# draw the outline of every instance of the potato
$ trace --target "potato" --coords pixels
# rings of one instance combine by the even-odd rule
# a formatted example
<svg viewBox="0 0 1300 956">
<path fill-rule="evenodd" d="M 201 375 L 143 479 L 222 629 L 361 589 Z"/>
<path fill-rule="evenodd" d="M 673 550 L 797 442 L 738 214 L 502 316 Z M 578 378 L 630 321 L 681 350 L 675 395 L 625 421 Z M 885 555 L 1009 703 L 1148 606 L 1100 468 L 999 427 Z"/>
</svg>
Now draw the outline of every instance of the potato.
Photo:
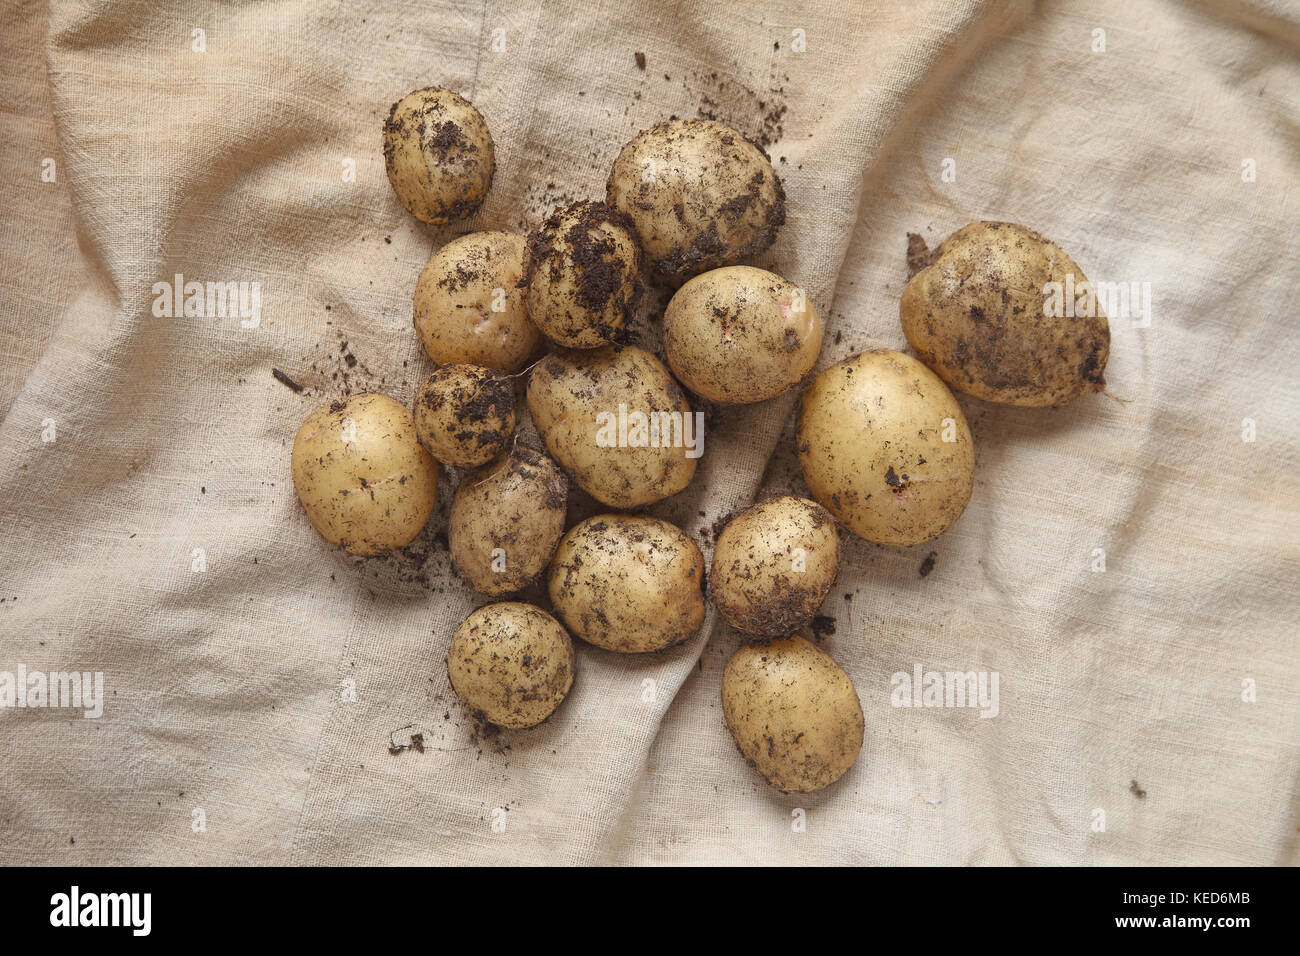
<svg viewBox="0 0 1300 956">
<path fill-rule="evenodd" d="M 747 266 L 732 266 L 706 272 L 685 283 L 672 298 L 664 314 L 664 342 L 668 363 L 680 382 L 697 394 L 712 401 L 727 404 L 747 404 L 771 398 L 788 391 L 814 367 L 821 348 L 823 329 L 815 308 L 798 287 L 773 273 Z"/>
<path fill-rule="evenodd" d="M 414 325 L 420 341 L 428 356 L 437 364 L 473 364 L 511 373 L 519 372 L 537 355 L 543 340 L 540 332 L 529 318 L 520 284 L 527 244 L 524 236 L 505 232 L 481 232 L 465 235 L 446 244 L 429 259 L 417 282 L 414 297 Z"/>
<path fill-rule="evenodd" d="M 939 378 L 912 356 L 882 348 L 865 352 L 822 371 L 803 393 L 798 410 L 796 444 L 805 479 L 813 497 L 859 537 L 881 544 L 907 546 L 930 540 L 946 530 L 964 511 L 973 490 L 974 456 L 972 437 L 959 404 Z"/>
<path fill-rule="evenodd" d="M 864 738 L 864 716 L 852 681 L 831 657 L 798 634 L 764 644 L 741 645 L 725 667 L 722 683 L 722 699 L 725 721 L 742 755 L 771 785 L 786 793 L 806 793 L 823 789 L 841 777 L 856 760 Z"/>
<path fill-rule="evenodd" d="M 411 414 L 402 404 L 382 394 L 358 394 L 312 412 L 297 432 L 291 454 L 291 469 L 295 489 L 313 526 L 328 541 L 356 555 L 373 555 L 403 547 L 421 532 L 435 505 L 439 466 L 418 440 Z"/>
<path fill-rule="evenodd" d="M 1059 283 L 1058 290 L 1073 289 L 1072 300 L 1082 295 L 1086 278 L 1080 268 L 1060 247 L 1032 230 L 1012 223 L 980 222 L 961 228 L 929 255 L 920 236 L 910 236 L 909 262 L 920 267 L 906 284 L 899 307 L 905 336 L 918 355 L 952 388 L 991 402 L 1023 406 L 1056 406 L 1086 393 L 1105 390 L 1104 371 L 1109 356 L 1110 334 L 1107 319 L 1095 302 L 1067 317 L 1062 297 L 1048 308 L 1050 283 Z"/>
<path fill-rule="evenodd" d="M 448 543 L 453 569 L 480 593 L 494 596 L 517 591 L 535 580 L 549 563 L 564 529 L 568 481 L 555 463 L 541 452 L 517 443 L 511 452 L 486 467 L 464 475 L 453 499 L 448 528 Z"/>
<path fill-rule="evenodd" d="M 475 365 L 447 365 L 437 370 L 425 381 L 416 397 L 413 411 L 417 436 L 438 461 L 458 467 L 471 467 L 485 464 L 497 456 L 511 439 L 515 425 L 515 395 L 513 382 L 504 374 Z"/>
<path fill-rule="evenodd" d="M 581 351 L 562 351 L 546 356 L 531 372 L 526 398 L 533 421 L 551 453 L 585 491 L 608 506 L 623 509 L 639 507 L 680 492 L 690 482 L 703 449 L 702 416 L 694 416 L 680 388 L 657 358 L 640 348 L 630 346 Z"/>
<path fill-rule="evenodd" d="M 525 270 L 526 302 L 530 317 L 548 339 L 562 346 L 573 348 L 594 348 L 619 339 L 639 297 L 642 255 L 631 220 L 623 213 L 601 202 L 581 201 L 555 211 L 529 238 Z"/>
<path fill-rule="evenodd" d="M 784 190 L 765 153 L 734 129 L 707 119 L 688 119 L 668 121 L 640 133 L 623 148 L 613 166 L 607 184 L 607 202 L 631 216 L 648 260 L 659 277 L 676 285 L 699 272 L 751 258 L 771 245 L 780 226 L 785 222 Z"/>
<path fill-rule="evenodd" d="M 553 608 L 572 634 L 590 643 L 612 651 L 634 653 L 655 651 L 683 642 L 698 632 L 705 615 L 703 558 L 696 543 L 675 525 L 652 517 L 604 513 L 586 520 L 566 532 L 548 569 L 548 589 Z"/>
<path fill-rule="evenodd" d="M 490 723 L 509 728 L 530 728 L 543 722 L 559 707 L 572 686 L 575 666 L 574 649 L 569 635 L 551 615 L 532 605 L 515 602 L 499 602 L 478 608 L 461 623 L 451 639 L 446 661 L 449 678 L 454 691 L 466 705 L 481 713 Z"/>
<path fill-rule="evenodd" d="M 388 180 L 401 203 L 419 220 L 433 224 L 443 224 L 468 217 L 479 208 L 491 185 L 495 169 L 494 144 L 486 123 L 472 104 L 454 92 L 434 86 L 413 91 L 392 105 L 384 129 L 384 152 Z"/>
<path fill-rule="evenodd" d="M 784 636 L 811 622 L 836 580 L 840 563 L 838 530 L 831 514 L 809 499 L 781 496 L 748 508 L 731 519 L 717 538 L 709 579 L 709 596 L 725 619 L 736 628 L 751 634 L 769 637 Z"/>
</svg>

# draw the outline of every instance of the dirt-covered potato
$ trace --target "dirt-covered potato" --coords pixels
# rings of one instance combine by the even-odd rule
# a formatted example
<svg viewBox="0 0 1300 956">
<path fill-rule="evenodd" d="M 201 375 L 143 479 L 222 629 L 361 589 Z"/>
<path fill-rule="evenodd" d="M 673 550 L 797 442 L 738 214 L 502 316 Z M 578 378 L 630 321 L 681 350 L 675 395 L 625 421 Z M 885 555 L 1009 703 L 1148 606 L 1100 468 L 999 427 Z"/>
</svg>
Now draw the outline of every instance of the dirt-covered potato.
<svg viewBox="0 0 1300 956">
<path fill-rule="evenodd" d="M 388 178 L 399 200 L 418 220 L 441 225 L 467 217 L 478 209 L 490 188 L 495 168 L 493 140 L 487 126 L 477 109 L 460 95 L 445 89 L 431 87 L 413 91 L 392 105 L 384 127 L 384 153 Z"/>
<path fill-rule="evenodd" d="M 852 681 L 832 658 L 801 636 L 796 635 L 762 644 L 742 645 L 725 667 L 722 684 L 722 699 L 725 721 L 743 757 L 772 785 L 783 792 L 804 793 L 821 790 L 841 777 L 856 760 L 864 738 L 864 716 Z"/>
<path fill-rule="evenodd" d="M 549 451 L 583 489 L 607 506 L 623 509 L 639 507 L 680 492 L 690 482 L 703 449 L 702 426 L 676 382 L 657 358 L 640 348 L 630 346 L 583 350 L 565 350 L 546 356 L 531 371 L 526 400 L 533 420 Z"/>
<path fill-rule="evenodd" d="M 661 278 L 676 284 L 693 275 L 755 256 L 771 245 L 780 226 L 785 222 L 784 190 L 765 153 L 736 130 L 705 118 L 668 121 L 638 134 L 620 151 L 607 182 L 607 202 L 631 216 L 650 264 Z"/>
<path fill-rule="evenodd" d="M 973 490 L 974 452 L 970 431 L 957 400 L 938 377 L 914 357 L 884 349 L 864 352 L 821 372 L 803 393 L 798 410 L 796 444 L 805 479 L 813 497 L 859 537 L 881 544 L 907 546 L 930 540 L 946 530 L 964 511 Z"/>
<path fill-rule="evenodd" d="M 448 525 L 448 543 L 453 570 L 482 594 L 499 595 L 517 591 L 532 582 L 547 566 L 563 533 L 567 499 L 567 479 L 553 461 L 542 452 L 517 443 L 512 450 L 489 465 L 463 476 L 454 497 Z"/>
<path fill-rule="evenodd" d="M 418 438 L 438 461 L 458 467 L 472 467 L 488 463 L 503 450 L 513 435 L 515 424 L 515 395 L 512 380 L 502 373 L 476 365 L 447 365 L 436 370 L 422 385 L 415 400 L 413 412 Z"/>
<path fill-rule="evenodd" d="M 539 329 L 530 321 L 520 282 L 523 272 L 527 241 L 523 235 L 503 232 L 477 232 L 454 239 L 431 256 L 416 284 L 413 313 L 415 330 L 426 353 L 437 364 L 473 364 L 511 373 L 519 372 L 539 351 L 543 341 Z"/>
<path fill-rule="evenodd" d="M 823 335 L 821 319 L 802 290 L 774 273 L 747 266 L 734 266 L 707 271 L 684 284 L 672 298 L 664 314 L 664 343 L 668 363 L 681 383 L 698 395 L 723 404 L 747 404 L 771 398 L 790 390 L 813 368 L 819 354 Z"/>
<path fill-rule="evenodd" d="M 783 495 L 748 508 L 731 519 L 717 538 L 709 579 L 709 596 L 725 619 L 735 627 L 750 634 L 772 637 L 787 635 L 811 622 L 836 580 L 840 563 L 839 534 L 833 516 L 814 501 Z"/>
<path fill-rule="evenodd" d="M 530 318 L 550 340 L 569 348 L 595 348 L 618 340 L 639 298 L 642 255 L 633 224 L 625 214 L 604 203 L 583 201 L 558 209 L 529 237 L 525 269 L 526 302 Z"/>
<path fill-rule="evenodd" d="M 460 624 L 452 638 L 446 660 L 449 678 L 454 691 L 466 705 L 481 713 L 490 723 L 509 728 L 528 728 L 542 723 L 559 707 L 573 684 L 575 664 L 574 649 L 569 635 L 551 615 L 532 605 L 515 602 L 499 602 L 476 609 Z"/>
<path fill-rule="evenodd" d="M 931 254 L 919 236 L 909 235 L 909 265 L 916 270 L 905 287 L 899 308 L 905 336 L 922 360 L 953 388 L 991 402 L 1023 406 L 1053 406 L 1065 403 L 1084 393 L 1104 391 L 1110 340 L 1109 325 L 1080 267 L 1058 246 L 1031 229 L 1011 223 L 977 222 L 958 229 Z"/>
<path fill-rule="evenodd" d="M 673 524 L 647 516 L 602 514 L 583 521 L 565 533 L 548 570 L 548 590 L 554 610 L 572 634 L 607 650 L 629 653 L 653 652 L 680 643 L 697 633 L 706 614 L 703 593 L 704 561 L 694 540 Z"/>
<path fill-rule="evenodd" d="M 368 392 L 350 397 L 314 411 L 297 431 L 291 454 L 291 470 L 295 489 L 313 526 L 327 540 L 356 555 L 374 555 L 408 545 L 422 530 L 435 505 L 439 465 L 419 442 L 410 411 L 392 398 Z"/>
</svg>

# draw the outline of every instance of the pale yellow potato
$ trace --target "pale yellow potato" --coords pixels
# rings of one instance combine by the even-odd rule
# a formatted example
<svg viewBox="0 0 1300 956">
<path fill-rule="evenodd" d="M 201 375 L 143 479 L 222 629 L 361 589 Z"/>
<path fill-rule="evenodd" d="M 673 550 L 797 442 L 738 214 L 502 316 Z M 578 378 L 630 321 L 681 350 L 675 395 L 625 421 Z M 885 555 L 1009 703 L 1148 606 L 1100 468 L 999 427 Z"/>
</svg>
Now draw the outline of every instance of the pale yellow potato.
<svg viewBox="0 0 1300 956">
<path fill-rule="evenodd" d="M 439 462 L 463 468 L 486 464 L 503 451 L 513 435 L 516 421 L 514 384 L 509 377 L 499 372 L 476 365 L 447 365 L 438 369 L 422 384 L 414 403 L 413 412 L 418 438 Z"/>
<path fill-rule="evenodd" d="M 784 189 L 766 154 L 737 131 L 713 120 L 690 119 L 665 122 L 638 134 L 620 151 L 607 182 L 607 202 L 631 216 L 650 265 L 660 278 L 676 284 L 700 272 L 753 257 L 771 245 L 780 226 L 786 221 Z"/>
<path fill-rule="evenodd" d="M 722 701 L 725 720 L 741 754 L 773 786 L 786 793 L 805 793 L 821 790 L 839 779 L 857 759 L 864 737 L 864 715 L 852 680 L 831 657 L 798 634 L 766 643 L 741 645 L 726 666 L 722 682 Z"/>
<path fill-rule="evenodd" d="M 561 705 L 574 680 L 575 658 L 572 642 L 565 630 L 551 615 L 532 605 L 515 602 L 501 602 L 484 606 L 471 613 L 458 627 L 451 640 L 446 661 L 451 687 L 467 706 L 482 713 L 488 722 L 508 728 L 528 728 L 542 723 Z"/>
<path fill-rule="evenodd" d="M 628 509 L 656 502 L 684 490 L 694 475 L 697 462 L 687 440 L 704 441 L 685 395 L 666 369 L 652 354 L 633 346 L 585 350 L 565 350 L 545 356 L 531 371 L 526 398 L 532 419 L 551 454 L 584 490 L 609 507 Z"/>
<path fill-rule="evenodd" d="M 932 539 L 950 527 L 964 511 L 973 490 L 974 452 L 970 430 L 957 400 L 938 377 L 914 357 L 884 349 L 864 352 L 819 373 L 801 396 L 797 421 L 796 445 L 806 482 L 814 498 L 856 535 L 881 545 L 910 546 Z"/>
<path fill-rule="evenodd" d="M 736 628 L 751 634 L 768 637 L 784 636 L 811 622 L 834 584 L 840 567 L 840 546 L 835 518 L 817 502 L 791 496 L 780 496 L 753 506 L 732 517 L 717 538 L 709 578 L 709 595 L 723 617 Z"/>
<path fill-rule="evenodd" d="M 410 411 L 393 399 L 383 395 L 368 393 L 355 395 L 312 412 L 297 432 L 291 454 L 292 475 L 296 492 L 313 526 L 326 540 L 356 555 L 374 555 L 406 546 L 421 532 L 435 505 L 439 466 L 419 442 Z"/>
<path fill-rule="evenodd" d="M 454 497 L 449 518 L 448 543 L 453 570 L 481 593 L 494 596 L 517 591 L 534 581 L 547 566 L 564 531 L 568 482 L 556 464 L 544 453 L 517 443 L 514 448 L 491 464 L 463 476 Z"/>
<path fill-rule="evenodd" d="M 625 214 L 601 202 L 580 201 L 557 210 L 530 236 L 525 268 L 526 303 L 530 317 L 548 339 L 563 347 L 594 348 L 619 340 L 639 297 L 642 255 L 631 220 Z"/>
<path fill-rule="evenodd" d="M 636 653 L 656 651 L 683 642 L 698 632 L 706 613 L 703 593 L 704 563 L 699 548 L 681 529 L 663 520 L 639 515 L 601 514 L 577 524 L 564 535 L 548 569 L 548 591 L 554 610 L 572 634 L 596 646 L 617 652 Z"/>
<path fill-rule="evenodd" d="M 931 254 L 918 236 L 910 236 L 909 262 L 918 269 L 905 286 L 899 307 L 905 337 L 920 357 L 952 388 L 991 402 L 1022 406 L 1052 406 L 1064 404 L 1084 393 L 1105 391 L 1104 371 L 1109 357 L 1110 335 L 1107 319 L 1095 298 L 1080 312 L 1077 301 L 1084 293 L 1088 280 L 1074 260 L 1054 243 L 1030 229 L 1012 223 L 978 222 L 957 230 Z M 1073 288 L 1074 314 L 1066 315 L 1064 289 Z M 1049 305 L 1049 283 L 1058 283 L 1062 295 Z"/>
<path fill-rule="evenodd" d="M 472 364 L 510 373 L 520 372 L 538 353 L 544 338 L 529 318 L 520 283 L 523 273 L 527 242 L 523 235 L 503 232 L 480 232 L 458 237 L 433 254 L 420 275 L 415 288 L 413 316 L 416 333 L 428 356 L 437 364 Z"/>
<path fill-rule="evenodd" d="M 664 314 L 664 340 L 667 362 L 681 383 L 700 396 L 724 404 L 747 404 L 775 397 L 795 386 L 814 367 L 822 345 L 823 327 L 816 310 L 801 289 L 776 274 L 748 266 L 731 266 L 705 272 L 684 284 L 672 298 Z"/>
<path fill-rule="evenodd" d="M 392 105 L 384 127 L 384 154 L 389 181 L 400 202 L 419 220 L 436 225 L 466 218 L 479 208 L 491 185 L 495 169 L 494 144 L 485 121 L 475 107 L 455 92 L 435 87 L 414 90 Z"/>
</svg>

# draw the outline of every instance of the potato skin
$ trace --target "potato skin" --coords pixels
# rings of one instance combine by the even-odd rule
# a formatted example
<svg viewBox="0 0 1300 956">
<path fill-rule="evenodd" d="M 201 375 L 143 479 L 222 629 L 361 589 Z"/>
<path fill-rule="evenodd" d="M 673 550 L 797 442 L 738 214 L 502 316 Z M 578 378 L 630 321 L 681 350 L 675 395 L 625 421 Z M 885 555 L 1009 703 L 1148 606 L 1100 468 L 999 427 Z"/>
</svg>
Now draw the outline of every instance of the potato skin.
<svg viewBox="0 0 1300 956">
<path fill-rule="evenodd" d="M 746 644 L 737 649 L 725 668 L 722 684 L 722 699 L 725 721 L 743 757 L 773 786 L 786 793 L 807 793 L 823 789 L 841 777 L 857 758 L 864 738 L 864 719 L 858 695 L 849 676 L 828 655 L 798 634 L 764 644 Z"/>
<path fill-rule="evenodd" d="M 414 403 L 413 413 L 417 434 L 422 444 L 442 463 L 464 468 L 482 465 L 496 457 L 506 446 L 513 434 L 515 425 L 515 395 L 512 381 L 502 373 L 475 365 L 447 365 L 438 369 L 423 383 Z"/>
<path fill-rule="evenodd" d="M 580 201 L 555 211 L 529 238 L 524 277 L 528 315 L 546 337 L 557 344 L 568 348 L 595 348 L 620 339 L 639 297 L 642 254 L 632 221 L 625 214 L 603 203 Z"/>
<path fill-rule="evenodd" d="M 571 639 L 560 624 L 548 613 L 532 605 L 516 602 L 499 602 L 478 608 L 461 623 L 451 639 L 446 661 L 451 687 L 465 704 L 482 714 L 490 723 L 509 728 L 528 728 L 542 723 L 558 708 L 573 685 L 575 657 Z"/>
<path fill-rule="evenodd" d="M 955 522 L 967 505 L 973 489 L 974 457 L 972 437 L 959 404 L 941 380 L 918 360 L 903 353 L 883 349 L 864 352 L 821 372 L 803 393 L 798 410 L 796 444 L 805 479 L 813 497 L 856 535 L 879 544 L 910 546 L 935 538 Z M 954 441 L 942 440 L 947 430 Z"/>
<path fill-rule="evenodd" d="M 782 185 L 765 153 L 736 130 L 706 118 L 668 121 L 643 131 L 626 144 L 614 162 L 607 184 L 607 202 L 631 216 L 648 259 L 658 277 L 675 284 L 704 271 L 755 256 L 771 245 L 780 226 L 785 222 L 785 199 Z"/>
<path fill-rule="evenodd" d="M 419 220 L 433 224 L 443 224 L 466 218 L 478 209 L 489 190 L 495 171 L 494 144 L 487 126 L 477 109 L 457 93 L 437 87 L 429 87 L 412 91 L 392 105 L 383 130 L 385 164 L 390 184 L 402 204 Z"/>
<path fill-rule="evenodd" d="M 326 540 L 356 555 L 374 555 L 406 546 L 420 533 L 434 508 L 439 467 L 418 440 L 410 412 L 397 401 L 381 394 L 363 393 L 311 412 L 296 434 L 291 455 L 291 471 L 296 492 L 313 526 Z"/>
<path fill-rule="evenodd" d="M 672 298 L 664 314 L 664 341 L 667 361 L 680 382 L 700 396 L 723 404 L 747 404 L 775 397 L 795 386 L 814 367 L 822 345 L 823 327 L 815 308 L 798 287 L 774 273 L 747 266 L 731 266 L 705 272 L 685 283 Z"/>
<path fill-rule="evenodd" d="M 1052 317 L 1044 314 L 1045 288 L 1048 282 L 1064 283 L 1069 273 L 1076 287 L 1087 280 L 1079 266 L 1060 247 L 1031 229 L 1011 223 L 977 222 L 958 230 L 940 245 L 906 285 L 899 305 L 905 338 L 921 358 L 952 388 L 991 402 L 1023 406 L 1052 406 L 1064 404 L 1084 393 L 1103 391 L 1110 344 L 1109 325 L 1099 307 L 1092 317 Z"/>
<path fill-rule="evenodd" d="M 514 592 L 533 582 L 546 567 L 563 532 L 567 500 L 568 480 L 552 460 L 540 451 L 517 444 L 512 451 L 490 464 L 463 477 L 453 499 L 448 528 L 448 543 L 453 570 L 482 594 L 494 596 Z M 504 553 L 505 569 L 495 571 L 493 551 L 500 548 Z"/>
<path fill-rule="evenodd" d="M 835 582 L 840 564 L 839 534 L 833 516 L 820 505 L 808 499 L 780 496 L 750 507 L 732 518 L 717 537 L 709 579 L 709 596 L 722 615 L 733 627 L 756 636 L 773 637 L 786 635 L 811 622 Z"/>
<path fill-rule="evenodd" d="M 698 632 L 706 615 L 702 587 L 705 562 L 694 540 L 671 523 L 647 516 L 603 514 L 585 520 L 569 530 L 559 544 L 548 571 L 548 590 L 554 610 L 572 634 L 599 647 L 622 653 L 640 653 L 656 651 L 683 642 Z"/>
<path fill-rule="evenodd" d="M 472 364 L 510 373 L 519 372 L 539 353 L 543 335 L 529 319 L 520 282 L 522 278 L 527 241 L 522 235 L 503 232 L 477 232 L 454 239 L 433 254 L 419 276 L 414 295 L 413 321 L 417 335 L 428 356 L 437 364 Z"/>
<path fill-rule="evenodd" d="M 620 404 L 630 413 L 678 412 L 695 427 L 689 403 L 667 370 L 652 354 L 634 346 L 580 351 L 564 350 L 546 356 L 531 370 L 526 399 L 533 421 L 552 456 L 567 470 L 579 486 L 607 506 L 628 510 L 657 501 L 682 491 L 694 476 L 697 462 L 684 447 L 659 447 L 601 446 L 600 414 L 618 417 Z"/>
</svg>

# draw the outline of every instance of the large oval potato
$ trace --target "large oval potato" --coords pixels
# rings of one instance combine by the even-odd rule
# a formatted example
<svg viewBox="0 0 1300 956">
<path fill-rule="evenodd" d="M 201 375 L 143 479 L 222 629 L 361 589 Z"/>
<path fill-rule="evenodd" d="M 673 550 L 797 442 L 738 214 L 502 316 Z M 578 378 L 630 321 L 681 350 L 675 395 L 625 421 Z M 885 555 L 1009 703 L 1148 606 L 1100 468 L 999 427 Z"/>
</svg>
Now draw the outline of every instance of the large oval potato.
<svg viewBox="0 0 1300 956">
<path fill-rule="evenodd" d="M 515 592 L 535 580 L 549 563 L 564 529 L 568 485 L 566 477 L 549 457 L 537 450 L 518 444 L 509 452 L 483 468 L 464 475 L 454 497 L 448 524 L 448 543 L 453 569 L 479 592 L 490 596 Z"/>
<path fill-rule="evenodd" d="M 671 523 L 647 516 L 603 514 L 585 520 L 569 530 L 559 544 L 548 571 L 548 589 L 553 608 L 572 634 L 600 647 L 625 653 L 658 651 L 686 640 L 698 631 L 706 614 L 703 593 L 704 563 L 699 548 L 691 538 Z"/>
<path fill-rule="evenodd" d="M 657 501 L 682 491 L 694 475 L 698 454 L 703 448 L 701 430 L 682 391 L 662 364 L 652 354 L 633 346 L 582 350 L 565 350 L 546 356 L 531 371 L 526 397 L 531 416 L 550 453 L 586 492 L 608 506 L 627 510 Z"/>
<path fill-rule="evenodd" d="M 1109 356 L 1110 335 L 1107 319 L 1093 297 L 1081 297 L 1091 286 L 1079 266 L 1058 246 L 1031 229 L 1011 223 L 977 222 L 956 231 L 931 254 L 913 247 L 908 258 L 921 267 L 906 283 L 899 307 L 905 336 L 922 360 L 953 388 L 991 402 L 1024 406 L 1061 405 L 1085 393 L 1105 390 L 1104 372 Z M 1061 289 L 1059 298 L 1048 290 Z"/>
<path fill-rule="evenodd" d="M 460 95 L 442 88 L 430 87 L 413 91 L 392 105 L 383 129 L 386 169 L 391 186 L 401 202 L 417 219 L 434 224 L 443 224 L 468 217 L 479 208 L 491 185 L 495 169 L 494 144 L 486 123 L 477 109 Z"/>
<path fill-rule="evenodd" d="M 295 489 L 313 526 L 327 540 L 357 555 L 373 555 L 403 547 L 420 534 L 435 505 L 439 466 L 418 440 L 411 412 L 393 398 L 366 392 L 313 411 L 296 433 L 291 454 L 291 469 Z"/>
<path fill-rule="evenodd" d="M 755 256 L 771 245 L 785 219 L 784 190 L 765 153 L 734 129 L 706 118 L 667 121 L 640 133 L 623 148 L 613 166 L 607 184 L 607 202 L 629 215 L 635 224 L 641 244 L 657 275 L 676 284 L 695 274 Z"/>
<path fill-rule="evenodd" d="M 775 397 L 795 386 L 816 365 L 824 333 L 818 313 L 801 289 L 776 274 L 748 266 L 733 266 L 707 271 L 684 284 L 672 298 L 664 314 L 664 340 L 667 362 L 681 383 L 701 397 L 724 404 L 747 404 Z"/>
<path fill-rule="evenodd" d="M 938 377 L 914 357 L 884 349 L 864 352 L 821 372 L 803 393 L 798 410 L 796 445 L 806 481 L 813 497 L 859 537 L 881 544 L 908 546 L 930 540 L 946 530 L 963 513 L 974 487 L 974 450 L 969 428 L 957 400 Z"/>
<path fill-rule="evenodd" d="M 722 684 L 722 699 L 725 721 L 742 755 L 772 785 L 783 792 L 806 793 L 823 789 L 841 777 L 857 759 L 864 737 L 864 719 L 858 695 L 849 676 L 826 654 L 803 637 L 797 635 L 763 644 L 742 645 L 725 667 Z"/>
</svg>

